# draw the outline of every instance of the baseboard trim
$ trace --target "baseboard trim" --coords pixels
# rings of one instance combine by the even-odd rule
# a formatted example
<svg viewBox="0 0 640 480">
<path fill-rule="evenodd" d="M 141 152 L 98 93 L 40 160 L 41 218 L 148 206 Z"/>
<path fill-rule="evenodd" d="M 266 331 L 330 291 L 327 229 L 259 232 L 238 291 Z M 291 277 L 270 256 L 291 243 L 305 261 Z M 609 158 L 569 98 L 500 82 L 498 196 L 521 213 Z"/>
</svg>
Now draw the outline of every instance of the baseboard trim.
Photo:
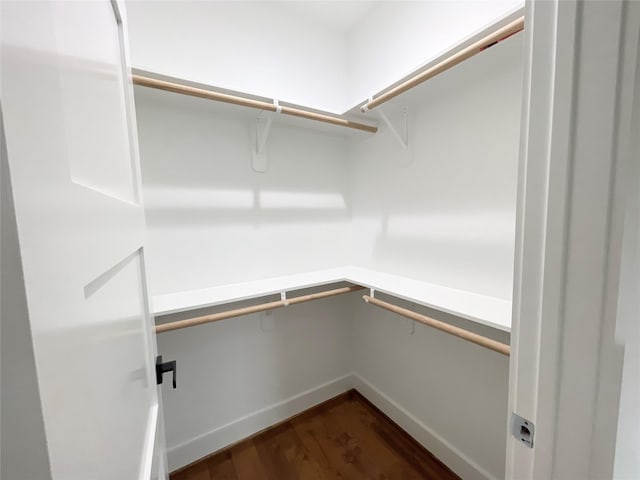
<svg viewBox="0 0 640 480">
<path fill-rule="evenodd" d="M 419 443 L 459 476 L 464 479 L 499 480 L 495 476 L 476 463 L 405 409 L 395 401 L 357 373 L 353 372 L 352 377 L 353 387 L 369 401 L 378 408 Z"/>
<path fill-rule="evenodd" d="M 353 388 L 353 375 L 347 374 L 277 403 L 273 404 L 190 440 L 170 448 L 167 452 L 169 471 L 173 472 L 184 469 L 191 464 L 220 450 L 300 413 L 310 408 L 348 391 Z"/>
</svg>

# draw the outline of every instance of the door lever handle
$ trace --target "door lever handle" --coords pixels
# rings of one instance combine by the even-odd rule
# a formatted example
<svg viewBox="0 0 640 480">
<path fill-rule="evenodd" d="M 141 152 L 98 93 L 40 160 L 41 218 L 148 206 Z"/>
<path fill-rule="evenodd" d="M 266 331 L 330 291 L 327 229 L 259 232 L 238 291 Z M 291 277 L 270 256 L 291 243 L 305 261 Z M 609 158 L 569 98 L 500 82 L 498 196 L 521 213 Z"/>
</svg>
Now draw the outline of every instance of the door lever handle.
<svg viewBox="0 0 640 480">
<path fill-rule="evenodd" d="M 156 359 L 156 379 L 157 385 L 163 384 L 163 374 L 169 372 L 173 372 L 172 385 L 175 390 L 177 386 L 176 375 L 177 377 L 177 364 L 175 360 L 166 362 L 162 362 L 162 356 L 158 355 Z"/>
</svg>

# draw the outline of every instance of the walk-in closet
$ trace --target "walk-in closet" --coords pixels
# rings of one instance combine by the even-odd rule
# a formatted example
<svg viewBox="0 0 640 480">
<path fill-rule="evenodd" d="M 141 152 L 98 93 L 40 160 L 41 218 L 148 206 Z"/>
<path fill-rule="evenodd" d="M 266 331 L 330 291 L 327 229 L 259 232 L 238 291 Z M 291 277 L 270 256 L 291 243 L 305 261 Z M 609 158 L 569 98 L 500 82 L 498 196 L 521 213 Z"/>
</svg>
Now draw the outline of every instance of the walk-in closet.
<svg viewBox="0 0 640 480">
<path fill-rule="evenodd" d="M 516 479 L 636 479 L 640 473 L 637 363 L 638 331 L 638 166 L 640 5 L 632 1 L 586 2 L 499 0 L 350 1 L 73 1 L 2 2 L 3 268 L 3 318 L 25 318 L 21 324 L 2 324 L 2 474 L 7 480 Z"/>
<path fill-rule="evenodd" d="M 455 2 L 359 4 L 316 3 L 212 4 L 133 4 L 129 9 L 130 43 L 135 74 L 135 95 L 147 229 L 147 263 L 158 328 L 185 327 L 158 333 L 158 352 L 178 363 L 178 389 L 162 388 L 170 469 L 175 470 L 354 387 L 464 478 L 500 477 L 505 463 L 510 325 L 522 81 L 523 11 L 519 2 L 470 5 Z M 441 64 L 478 41 L 477 53 L 375 108 L 367 108 L 370 98 Z M 497 352 L 424 325 L 387 309 L 397 307 L 506 347 Z M 351 127 L 276 112 L 280 105 L 347 114 Z M 199 90 L 212 90 L 277 106 L 272 111 L 217 101 Z M 198 326 L 183 321 L 266 304 L 270 309 Z M 297 305 L 297 298 L 351 286 L 365 289 Z M 467 23 L 450 29 L 451 19 L 462 16 Z M 354 466 L 345 463 L 343 475 L 358 473 Z M 204 30 L 201 18 L 217 18 Z M 407 478 L 420 478 L 417 472 L 408 469 Z"/>
</svg>

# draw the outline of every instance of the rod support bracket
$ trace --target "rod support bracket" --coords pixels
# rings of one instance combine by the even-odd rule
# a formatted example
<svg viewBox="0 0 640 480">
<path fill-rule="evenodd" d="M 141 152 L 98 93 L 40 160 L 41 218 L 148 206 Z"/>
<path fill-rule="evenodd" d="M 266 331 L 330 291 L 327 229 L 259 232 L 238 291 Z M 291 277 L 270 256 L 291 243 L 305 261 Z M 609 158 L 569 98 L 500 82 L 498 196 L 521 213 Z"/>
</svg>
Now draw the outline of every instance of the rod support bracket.
<svg viewBox="0 0 640 480">
<path fill-rule="evenodd" d="M 377 110 L 379 116 L 384 122 L 395 138 L 400 144 L 404 150 L 407 150 L 409 146 L 409 137 L 408 133 L 409 129 L 408 120 L 408 108 L 403 107 L 400 120 L 400 125 L 395 125 L 389 118 L 382 107 L 378 107 Z"/>
<path fill-rule="evenodd" d="M 366 103 L 360 107 L 360 109 L 362 113 L 366 113 L 370 111 L 370 110 L 368 105 L 373 101 L 373 96 L 369 96 L 367 103 Z"/>
<path fill-rule="evenodd" d="M 274 115 L 268 114 L 264 111 L 260 111 L 256 119 L 252 153 L 252 168 L 255 172 L 262 173 L 266 172 L 268 168 L 268 161 L 266 147 Z M 281 113 L 282 109 L 278 101 L 274 99 L 275 113 Z"/>
<path fill-rule="evenodd" d="M 288 298 L 287 300 L 287 295 L 285 291 L 284 291 L 280 293 L 281 299 L 282 303 L 283 301 L 283 306 L 289 306 L 290 304 Z"/>
</svg>

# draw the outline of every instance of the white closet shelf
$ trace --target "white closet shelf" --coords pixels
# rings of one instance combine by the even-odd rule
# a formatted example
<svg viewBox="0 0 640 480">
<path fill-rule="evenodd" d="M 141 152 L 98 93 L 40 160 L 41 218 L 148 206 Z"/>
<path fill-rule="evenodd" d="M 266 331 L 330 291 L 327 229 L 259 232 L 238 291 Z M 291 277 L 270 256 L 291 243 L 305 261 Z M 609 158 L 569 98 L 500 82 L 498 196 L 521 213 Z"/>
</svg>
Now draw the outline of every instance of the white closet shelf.
<svg viewBox="0 0 640 480">
<path fill-rule="evenodd" d="M 358 267 L 347 267 L 348 281 L 360 285 L 371 288 L 378 292 L 384 293 L 449 314 L 504 331 L 511 332 L 511 301 L 483 295 L 430 283 L 392 274 L 388 274 Z"/>
<path fill-rule="evenodd" d="M 350 266 L 330 269 L 208 288 L 154 296 L 153 301 L 154 315 L 159 316 L 245 300 L 259 297 L 345 281 L 370 288 L 383 293 L 497 329 L 510 332 L 511 326 L 511 305 L 510 301 L 437 285 L 396 275 L 388 274 L 358 267 Z"/>
<path fill-rule="evenodd" d="M 156 316 L 169 314 L 256 298 L 263 296 L 329 284 L 344 281 L 344 268 L 336 268 L 305 273 L 276 277 L 253 281 L 161 295 L 153 297 L 153 309 Z"/>
</svg>

